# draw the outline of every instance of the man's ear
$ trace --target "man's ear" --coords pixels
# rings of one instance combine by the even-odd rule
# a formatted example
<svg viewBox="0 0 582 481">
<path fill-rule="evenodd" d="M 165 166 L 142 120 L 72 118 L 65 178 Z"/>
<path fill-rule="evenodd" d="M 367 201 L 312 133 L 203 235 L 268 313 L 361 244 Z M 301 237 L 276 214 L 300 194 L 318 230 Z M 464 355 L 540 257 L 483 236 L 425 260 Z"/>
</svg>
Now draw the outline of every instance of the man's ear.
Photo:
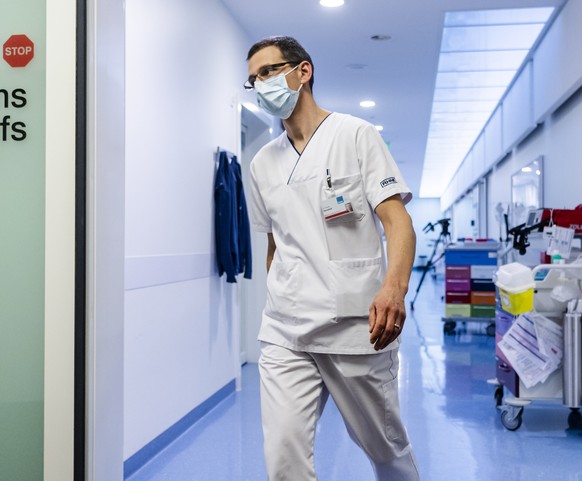
<svg viewBox="0 0 582 481">
<path fill-rule="evenodd" d="M 299 69 L 301 73 L 301 80 L 303 84 L 309 86 L 309 82 L 312 76 L 313 72 L 312 66 L 308 61 L 304 61 L 299 65 Z"/>
</svg>

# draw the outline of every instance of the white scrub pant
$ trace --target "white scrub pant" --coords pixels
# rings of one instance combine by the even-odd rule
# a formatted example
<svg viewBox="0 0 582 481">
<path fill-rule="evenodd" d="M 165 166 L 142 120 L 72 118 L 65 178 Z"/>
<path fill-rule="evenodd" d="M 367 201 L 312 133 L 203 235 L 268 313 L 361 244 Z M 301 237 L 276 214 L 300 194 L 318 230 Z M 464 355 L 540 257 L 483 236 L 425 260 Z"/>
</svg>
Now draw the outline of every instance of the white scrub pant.
<svg viewBox="0 0 582 481">
<path fill-rule="evenodd" d="M 365 452 L 373 465 L 377 481 L 418 481 L 419 477 L 413 452 L 400 417 L 398 394 L 398 348 L 383 353 L 367 355 L 321 354 L 294 351 L 272 344 L 262 343 L 259 365 L 261 384 L 261 400 L 265 461 L 269 481 L 317 481 L 314 465 L 314 442 L 316 425 L 330 393 L 343 418 L 350 436 Z"/>
</svg>

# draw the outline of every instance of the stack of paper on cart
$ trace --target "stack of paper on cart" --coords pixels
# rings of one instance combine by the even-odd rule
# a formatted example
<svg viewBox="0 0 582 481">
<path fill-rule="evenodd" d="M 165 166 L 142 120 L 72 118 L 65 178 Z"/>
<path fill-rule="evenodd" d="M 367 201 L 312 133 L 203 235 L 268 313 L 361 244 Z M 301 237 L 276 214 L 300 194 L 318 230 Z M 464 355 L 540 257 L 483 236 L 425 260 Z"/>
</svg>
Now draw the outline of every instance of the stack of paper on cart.
<svg viewBox="0 0 582 481">
<path fill-rule="evenodd" d="M 527 389 L 546 380 L 550 374 L 560 367 L 563 354 L 562 327 L 539 313 L 532 311 L 520 315 L 511 326 L 498 345 L 507 358 Z"/>
</svg>

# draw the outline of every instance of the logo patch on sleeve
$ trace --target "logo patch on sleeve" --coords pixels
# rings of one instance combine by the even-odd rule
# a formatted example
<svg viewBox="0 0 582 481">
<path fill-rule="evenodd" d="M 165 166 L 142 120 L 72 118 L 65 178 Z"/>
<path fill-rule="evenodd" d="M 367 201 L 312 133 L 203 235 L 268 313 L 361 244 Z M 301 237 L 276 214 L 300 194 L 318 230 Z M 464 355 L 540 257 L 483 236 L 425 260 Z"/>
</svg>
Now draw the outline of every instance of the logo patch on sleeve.
<svg viewBox="0 0 582 481">
<path fill-rule="evenodd" d="M 380 182 L 381 187 L 383 188 L 393 184 L 397 183 L 395 177 L 388 177 Z"/>
</svg>

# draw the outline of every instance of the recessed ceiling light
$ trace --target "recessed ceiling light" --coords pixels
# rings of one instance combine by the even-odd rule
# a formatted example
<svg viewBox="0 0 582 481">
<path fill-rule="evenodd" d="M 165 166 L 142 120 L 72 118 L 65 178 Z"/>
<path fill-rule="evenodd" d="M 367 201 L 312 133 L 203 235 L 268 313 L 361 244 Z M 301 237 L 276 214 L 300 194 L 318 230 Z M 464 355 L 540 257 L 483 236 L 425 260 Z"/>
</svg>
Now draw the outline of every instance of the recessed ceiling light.
<svg viewBox="0 0 582 481">
<path fill-rule="evenodd" d="M 382 125 L 375 125 L 375 129 L 376 127 L 377 131 L 381 132 L 379 131 L 383 131 L 383 129 L 384 129 Z"/>
<path fill-rule="evenodd" d="M 370 108 L 375 106 L 376 104 L 374 101 L 370 100 L 364 100 L 360 102 L 360 106 L 366 108 Z"/>
<path fill-rule="evenodd" d="M 344 0 L 320 0 L 320 4 L 325 7 L 338 7 L 343 5 L 344 4 Z"/>
<path fill-rule="evenodd" d="M 391 37 L 390 35 L 380 34 L 375 34 L 377 35 L 373 35 L 369 38 L 372 40 L 379 41 L 386 41 L 391 39 Z"/>
</svg>

